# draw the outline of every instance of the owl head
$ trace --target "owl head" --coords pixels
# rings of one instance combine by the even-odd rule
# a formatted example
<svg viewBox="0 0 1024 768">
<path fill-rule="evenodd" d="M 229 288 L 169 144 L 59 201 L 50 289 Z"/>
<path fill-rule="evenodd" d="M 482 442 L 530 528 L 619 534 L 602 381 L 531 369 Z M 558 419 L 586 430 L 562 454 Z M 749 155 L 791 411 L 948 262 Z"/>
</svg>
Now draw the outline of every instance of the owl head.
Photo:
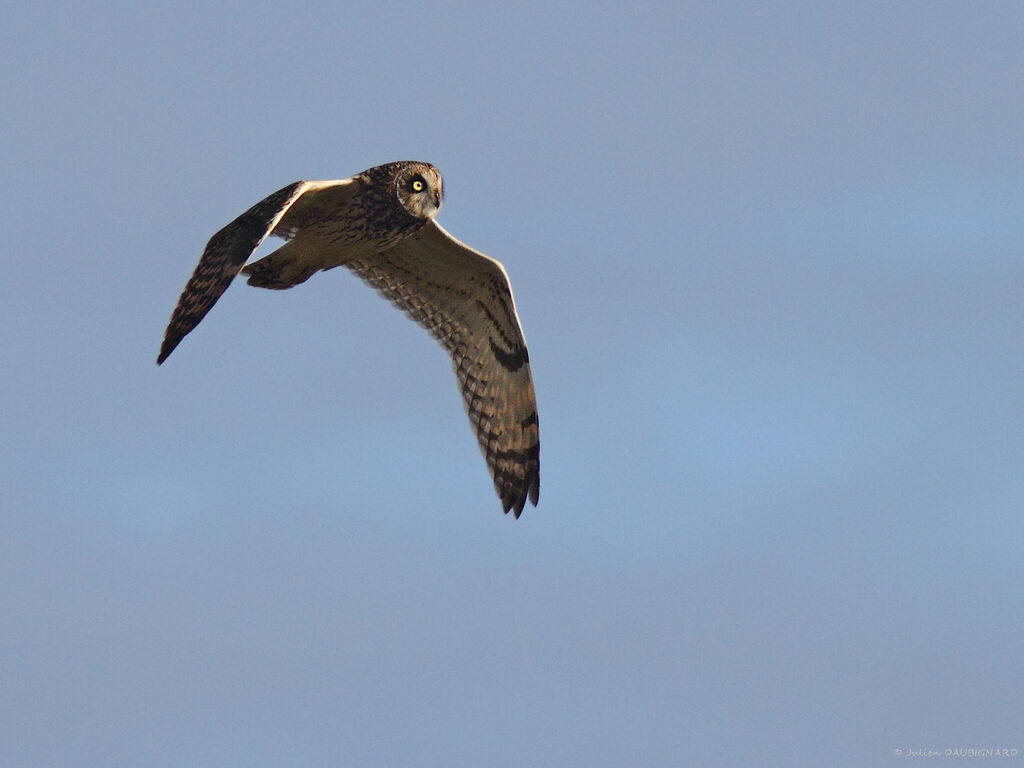
<svg viewBox="0 0 1024 768">
<path fill-rule="evenodd" d="M 395 192 L 403 208 L 415 218 L 426 220 L 433 218 L 440 210 L 443 194 L 441 174 L 432 164 L 420 162 L 396 163 L 397 168 L 394 177 Z"/>
</svg>

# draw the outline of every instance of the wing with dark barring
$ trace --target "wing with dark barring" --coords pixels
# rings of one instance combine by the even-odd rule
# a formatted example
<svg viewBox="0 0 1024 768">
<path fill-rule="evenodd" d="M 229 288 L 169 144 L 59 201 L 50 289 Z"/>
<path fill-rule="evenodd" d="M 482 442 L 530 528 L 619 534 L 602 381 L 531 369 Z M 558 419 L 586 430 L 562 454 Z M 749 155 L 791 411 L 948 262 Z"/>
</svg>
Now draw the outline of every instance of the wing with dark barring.
<svg viewBox="0 0 1024 768">
<path fill-rule="evenodd" d="M 536 400 L 527 349 L 506 273 L 500 263 L 458 242 L 432 220 L 415 234 L 375 256 L 349 262 L 347 266 L 431 333 L 450 354 L 469 416 L 505 512 L 512 510 L 518 518 L 528 498 L 536 506 L 539 495 L 539 428 Z"/>
<path fill-rule="evenodd" d="M 284 187 L 253 206 L 211 237 L 198 264 L 181 295 L 168 325 L 157 361 L 159 365 L 170 355 L 183 338 L 197 326 L 224 292 L 250 256 L 274 228 L 287 210 L 304 191 L 309 182 L 299 181 Z"/>
</svg>

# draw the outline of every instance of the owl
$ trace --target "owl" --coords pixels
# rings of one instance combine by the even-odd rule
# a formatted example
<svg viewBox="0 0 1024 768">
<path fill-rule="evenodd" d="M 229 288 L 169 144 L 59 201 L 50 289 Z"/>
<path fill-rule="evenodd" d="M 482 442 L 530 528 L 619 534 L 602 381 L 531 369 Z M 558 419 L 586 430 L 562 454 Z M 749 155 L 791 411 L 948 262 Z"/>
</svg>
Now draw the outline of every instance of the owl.
<svg viewBox="0 0 1024 768">
<path fill-rule="evenodd" d="M 183 338 L 196 327 L 240 271 L 248 276 L 248 285 L 270 289 L 285 289 L 300 284 L 319 271 L 344 266 L 372 286 L 436 338 L 451 357 L 466 409 L 504 510 L 519 517 L 528 498 L 535 507 L 539 496 L 539 430 L 536 400 L 526 344 L 506 272 L 500 263 L 452 238 L 435 220 L 443 198 L 442 176 L 434 166 L 423 162 L 401 161 L 378 166 L 344 180 L 295 182 L 265 198 L 212 236 L 180 298 L 167 328 L 157 362 L 163 363 Z M 269 234 L 286 241 L 276 251 L 246 266 L 246 261 Z"/>
</svg>

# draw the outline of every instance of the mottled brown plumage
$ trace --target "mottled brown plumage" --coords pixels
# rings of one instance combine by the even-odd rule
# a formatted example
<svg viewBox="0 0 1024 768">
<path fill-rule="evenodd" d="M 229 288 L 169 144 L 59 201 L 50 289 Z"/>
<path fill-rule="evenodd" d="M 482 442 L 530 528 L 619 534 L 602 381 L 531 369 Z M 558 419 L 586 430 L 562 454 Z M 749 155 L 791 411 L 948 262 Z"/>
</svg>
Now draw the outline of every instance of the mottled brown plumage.
<svg viewBox="0 0 1024 768">
<path fill-rule="evenodd" d="M 441 173 L 427 163 L 401 162 L 375 167 L 349 179 L 337 181 L 298 181 L 262 200 L 212 237 L 174 311 L 157 361 L 162 363 L 186 334 L 195 328 L 240 270 L 246 274 L 250 285 L 281 290 L 305 281 L 317 271 L 345 265 L 429 331 L 451 355 L 465 405 L 505 511 L 519 516 L 528 498 L 536 506 L 539 494 L 539 441 L 537 407 L 527 351 L 507 276 L 501 264 L 455 240 L 434 221 L 443 196 Z M 284 238 L 286 243 L 271 254 L 243 268 L 246 260 L 269 233 Z"/>
</svg>

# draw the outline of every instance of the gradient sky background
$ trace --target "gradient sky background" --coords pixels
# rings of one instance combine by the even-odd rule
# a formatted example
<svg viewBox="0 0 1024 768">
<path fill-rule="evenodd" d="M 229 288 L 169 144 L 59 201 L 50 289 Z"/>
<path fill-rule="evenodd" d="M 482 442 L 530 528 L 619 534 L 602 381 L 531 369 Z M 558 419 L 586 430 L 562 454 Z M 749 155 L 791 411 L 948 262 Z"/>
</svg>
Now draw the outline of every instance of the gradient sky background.
<svg viewBox="0 0 1024 768">
<path fill-rule="evenodd" d="M 1024 7 L 932 1 L 900 3 L 396 3 L 252 3 L 195 10 L 194 5 L 21 3 L 5 19 L 0 126 L 6 242 L 0 293 L 0 764 L 7 766 L 596 766 L 901 765 L 896 749 L 1024 748 L 1020 619 L 1024 610 L 1024 184 Z M 443 351 L 354 276 L 336 270 L 281 294 L 236 284 L 161 369 L 154 362 L 169 315 L 209 236 L 257 200 L 296 179 L 340 178 L 397 158 L 430 160 L 445 173 L 447 200 L 439 220 L 453 234 L 507 264 L 536 373 L 542 441 L 542 498 L 518 521 L 502 515 Z"/>
</svg>

